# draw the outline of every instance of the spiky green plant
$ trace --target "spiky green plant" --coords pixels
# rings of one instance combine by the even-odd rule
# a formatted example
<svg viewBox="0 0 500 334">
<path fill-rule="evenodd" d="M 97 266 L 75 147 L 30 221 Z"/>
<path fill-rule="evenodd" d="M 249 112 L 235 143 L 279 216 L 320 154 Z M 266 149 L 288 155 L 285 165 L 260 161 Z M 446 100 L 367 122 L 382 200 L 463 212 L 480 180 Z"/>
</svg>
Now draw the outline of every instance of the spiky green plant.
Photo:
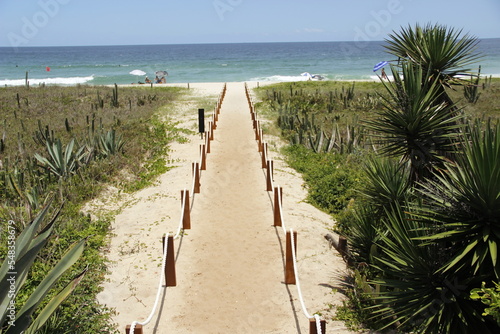
<svg viewBox="0 0 500 334">
<path fill-rule="evenodd" d="M 438 334 L 449 333 L 496 333 L 494 324 L 481 317 L 482 307 L 476 303 L 470 300 L 467 289 L 473 277 L 469 276 L 457 276 L 450 272 L 444 272 L 440 269 L 448 259 L 449 253 L 444 245 L 440 243 L 422 243 L 421 238 L 428 236 L 429 232 L 426 228 L 426 224 L 416 216 L 402 210 L 394 210 L 387 213 L 387 219 L 383 220 L 388 234 L 382 236 L 379 247 L 380 251 L 374 266 L 381 275 L 370 282 L 381 286 L 381 292 L 374 297 L 375 304 L 372 308 L 374 318 L 385 324 L 382 328 L 394 326 L 403 331 Z"/>
<path fill-rule="evenodd" d="M 73 290 L 83 277 L 85 271 L 76 276 L 66 287 L 54 296 L 38 314 L 34 320 L 33 316 L 38 308 L 54 285 L 71 266 L 76 262 L 83 252 L 85 245 L 85 239 L 78 242 L 71 247 L 37 286 L 23 305 L 18 310 L 15 301 L 16 296 L 23 287 L 29 274 L 30 270 L 40 251 L 47 243 L 53 231 L 55 222 L 58 216 L 59 211 L 51 218 L 45 226 L 42 225 L 50 207 L 50 202 L 40 211 L 30 224 L 26 226 L 17 238 L 9 237 L 9 246 L 7 255 L 0 269 L 0 333 L 10 334 L 25 333 L 35 333 Z M 12 235 L 9 228 L 9 235 Z"/>
<path fill-rule="evenodd" d="M 470 74 L 470 66 L 481 58 L 480 54 L 476 52 L 478 42 L 477 38 L 473 37 L 468 34 L 462 35 L 462 30 L 458 30 L 437 24 L 434 25 L 430 24 L 423 26 L 417 24 L 413 27 L 401 28 L 400 32 L 390 34 L 385 47 L 389 53 L 397 57 L 400 61 L 409 62 L 413 64 L 422 66 L 423 70 L 429 74 L 425 79 L 438 85 L 440 94 L 436 103 L 444 102 L 452 105 L 453 103 L 444 89 L 452 84 L 461 83 L 460 77 Z"/>
<path fill-rule="evenodd" d="M 99 146 L 99 153 L 102 157 L 106 157 L 122 152 L 125 142 L 121 135 L 116 135 L 116 130 L 112 129 L 103 134 L 100 135 L 98 144 Z"/>
<path fill-rule="evenodd" d="M 47 142 L 46 146 L 48 155 L 50 157 L 46 158 L 37 153 L 35 154 L 35 158 L 46 168 L 61 179 L 65 179 L 74 174 L 81 165 L 81 163 L 84 159 L 86 153 L 85 150 L 85 145 L 74 151 L 75 141 L 73 138 L 63 150 L 62 144 L 60 139 L 57 139 L 53 142 Z"/>
<path fill-rule="evenodd" d="M 422 195 L 426 197 L 432 205 L 428 214 L 440 223 L 442 232 L 432 236 L 429 240 L 448 244 L 454 252 L 448 261 L 443 265 L 443 271 L 460 273 L 464 275 L 482 276 L 486 279 L 500 279 L 500 262 L 497 257 L 500 240 L 500 125 L 487 123 L 484 127 L 477 121 L 463 140 L 463 154 L 459 155 L 455 163 L 447 163 L 444 170 L 436 174 L 436 181 L 430 181 L 423 186 Z"/>
<path fill-rule="evenodd" d="M 405 203 L 410 198 L 412 189 L 409 174 L 409 169 L 407 164 L 400 164 L 394 160 L 386 158 L 371 158 L 366 162 L 365 171 L 367 175 L 366 182 L 360 191 L 368 200 L 375 209 L 374 211 L 380 216 L 393 207 L 398 207 Z"/>
<path fill-rule="evenodd" d="M 420 180 L 431 172 L 436 164 L 441 165 L 444 154 L 452 152 L 456 149 L 453 145 L 455 140 L 456 133 L 459 127 L 460 116 L 450 117 L 450 110 L 453 106 L 443 103 L 438 103 L 441 93 L 438 84 L 428 79 L 431 73 L 427 72 L 420 66 L 407 63 L 402 63 L 401 74 L 396 66 L 391 66 L 394 82 L 384 84 L 388 94 L 384 97 L 384 109 L 378 112 L 378 117 L 366 122 L 366 127 L 374 132 L 374 136 L 381 145 L 380 151 L 386 155 L 400 158 L 403 163 L 410 162 L 410 173 L 412 180 Z"/>
</svg>

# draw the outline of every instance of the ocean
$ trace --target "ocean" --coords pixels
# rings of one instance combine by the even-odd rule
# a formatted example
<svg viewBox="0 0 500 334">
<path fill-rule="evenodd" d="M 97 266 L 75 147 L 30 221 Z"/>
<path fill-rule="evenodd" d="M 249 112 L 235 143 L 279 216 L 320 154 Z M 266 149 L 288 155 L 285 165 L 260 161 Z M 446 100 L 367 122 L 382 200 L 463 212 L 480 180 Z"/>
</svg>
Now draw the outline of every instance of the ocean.
<svg viewBox="0 0 500 334">
<path fill-rule="evenodd" d="M 202 82 L 289 81 L 307 80 L 304 72 L 320 75 L 327 80 L 378 80 L 372 66 L 381 61 L 394 61 L 384 48 L 383 42 L 325 42 L 198 44 L 124 46 L 37 47 L 10 48 L 0 47 L 0 86 L 24 85 L 27 71 L 30 85 L 47 84 L 70 85 L 82 84 L 97 85 L 124 84 L 143 82 L 146 76 L 153 80 L 157 71 L 168 71 L 167 82 L 176 83 Z M 485 56 L 476 64 L 482 66 L 482 75 L 500 77 L 500 39 L 482 39 L 477 50 Z M 147 73 L 142 76 L 129 74 L 136 69 Z"/>
</svg>

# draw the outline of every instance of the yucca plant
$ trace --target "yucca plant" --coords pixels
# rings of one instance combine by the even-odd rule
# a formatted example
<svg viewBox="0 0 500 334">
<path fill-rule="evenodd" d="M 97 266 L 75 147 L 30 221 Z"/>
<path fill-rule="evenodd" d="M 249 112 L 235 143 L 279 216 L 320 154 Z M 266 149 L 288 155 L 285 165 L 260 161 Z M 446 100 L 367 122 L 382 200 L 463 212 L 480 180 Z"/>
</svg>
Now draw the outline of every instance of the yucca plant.
<svg viewBox="0 0 500 334">
<path fill-rule="evenodd" d="M 441 165 L 443 156 L 455 150 L 454 144 L 456 133 L 459 127 L 459 116 L 451 117 L 449 109 L 453 106 L 443 103 L 438 103 L 441 93 L 438 84 L 429 80 L 431 73 L 427 72 L 420 66 L 407 63 L 402 63 L 401 74 L 397 67 L 391 66 L 394 82 L 384 83 L 388 94 L 384 97 L 384 109 L 378 112 L 378 117 L 365 122 L 367 128 L 374 132 L 374 137 L 381 146 L 380 152 L 389 156 L 400 158 L 402 164 L 409 163 L 411 180 L 417 181 L 428 176 L 436 164 Z"/>
<path fill-rule="evenodd" d="M 78 259 L 81 255 L 85 246 L 85 239 L 71 246 L 54 267 L 37 286 L 23 305 L 18 310 L 15 301 L 15 297 L 24 286 L 32 266 L 42 248 L 46 245 L 53 231 L 54 225 L 60 211 L 59 209 L 44 227 L 42 224 L 49 211 L 51 200 L 47 205 L 39 212 L 30 224 L 26 226 L 16 239 L 9 238 L 9 250 L 0 269 L 0 333 L 10 334 L 25 333 L 35 333 L 47 320 L 62 302 L 73 290 L 83 277 L 85 271 L 76 276 L 69 284 L 53 297 L 33 320 L 33 316 L 38 308 L 54 285 L 62 276 Z M 11 231 L 9 228 L 9 235 L 12 235 Z"/>
<path fill-rule="evenodd" d="M 458 156 L 455 163 L 447 163 L 444 170 L 436 175 L 436 181 L 430 181 L 424 185 L 422 193 L 432 205 L 428 214 L 433 216 L 441 225 L 442 232 L 434 235 L 428 239 L 434 242 L 447 243 L 454 251 L 453 255 L 443 266 L 443 272 L 453 272 L 469 275 L 481 276 L 487 279 L 500 279 L 500 263 L 497 256 L 500 237 L 500 124 L 493 125 L 489 122 L 484 126 L 477 121 L 465 136 L 463 140 L 463 154 Z"/>
<path fill-rule="evenodd" d="M 400 164 L 395 160 L 387 158 L 371 158 L 366 162 L 365 171 L 368 175 L 365 183 L 361 190 L 362 193 L 374 207 L 378 216 L 382 216 L 385 212 L 393 207 L 399 207 L 409 199 L 411 195 L 412 189 L 410 181 L 410 174 L 408 164 Z"/>
<path fill-rule="evenodd" d="M 470 75 L 470 66 L 481 58 L 480 54 L 476 52 L 478 42 L 477 38 L 473 37 L 468 34 L 462 35 L 462 30 L 456 30 L 439 24 L 422 26 L 416 23 L 415 27 L 409 26 L 406 28 L 401 28 L 401 32 L 390 34 L 385 47 L 389 53 L 397 57 L 400 61 L 422 66 L 424 72 L 430 73 L 425 79 L 432 83 L 436 83 L 440 94 L 437 101 L 438 104 L 443 102 L 452 105 L 453 103 L 444 88 L 453 84 L 462 83 L 460 78 L 466 75 Z"/>
<path fill-rule="evenodd" d="M 384 229 L 380 220 L 380 216 L 374 212 L 378 209 L 370 205 L 360 205 L 355 209 L 353 211 L 353 217 L 349 224 L 345 230 L 345 235 L 348 241 L 350 260 L 351 263 L 360 268 L 368 268 L 368 265 L 373 263 L 373 257 L 378 254 L 378 248 L 377 244 L 384 233 Z"/>
<path fill-rule="evenodd" d="M 495 333 L 495 324 L 490 323 L 481 317 L 482 306 L 475 302 L 470 300 L 467 289 L 473 277 L 458 277 L 449 272 L 442 272 L 442 267 L 447 261 L 450 253 L 442 243 L 423 243 L 421 239 L 429 235 L 429 231 L 419 217 L 402 210 L 394 210 L 387 213 L 387 217 L 384 221 L 387 234 L 382 236 L 379 247 L 380 255 L 375 257 L 376 261 L 374 268 L 382 274 L 369 283 L 381 286 L 381 292 L 374 296 L 375 304 L 372 308 L 373 318 L 386 324 L 381 328 L 396 327 L 404 331 L 441 334 L 446 333 Z"/>
</svg>

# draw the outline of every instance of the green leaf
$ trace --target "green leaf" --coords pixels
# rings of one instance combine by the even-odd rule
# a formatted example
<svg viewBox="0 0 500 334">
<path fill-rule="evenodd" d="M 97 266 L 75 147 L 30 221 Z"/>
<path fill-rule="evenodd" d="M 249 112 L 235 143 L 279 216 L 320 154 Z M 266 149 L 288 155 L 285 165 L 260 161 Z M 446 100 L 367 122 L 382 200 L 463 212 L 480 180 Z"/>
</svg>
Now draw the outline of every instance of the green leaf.
<svg viewBox="0 0 500 334">
<path fill-rule="evenodd" d="M 44 308 L 39 314 L 36 319 L 32 322 L 30 326 L 24 333 L 27 334 L 35 334 L 37 330 L 41 328 L 50 317 L 56 310 L 59 306 L 73 291 L 83 278 L 88 269 L 88 267 L 79 274 L 61 291 L 55 296 L 51 300 Z"/>
</svg>

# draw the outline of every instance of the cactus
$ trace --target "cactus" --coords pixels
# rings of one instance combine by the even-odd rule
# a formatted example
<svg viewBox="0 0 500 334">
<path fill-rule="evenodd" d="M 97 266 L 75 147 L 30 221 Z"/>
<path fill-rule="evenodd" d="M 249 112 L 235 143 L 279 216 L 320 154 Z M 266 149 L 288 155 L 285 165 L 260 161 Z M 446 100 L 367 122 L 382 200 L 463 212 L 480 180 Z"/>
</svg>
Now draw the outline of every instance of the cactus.
<svg viewBox="0 0 500 334">
<path fill-rule="evenodd" d="M 476 80 L 473 80 L 471 74 L 471 80 L 469 84 L 465 85 L 464 86 L 464 96 L 469 103 L 471 103 L 475 104 L 478 100 L 481 93 L 478 92 L 480 75 L 481 71 L 481 66 L 479 66 L 479 68 Z"/>
<path fill-rule="evenodd" d="M 65 118 L 65 127 L 67 132 L 70 133 L 71 133 L 72 128 L 71 127 L 69 123 L 68 118 Z"/>
<path fill-rule="evenodd" d="M 41 122 L 42 121 L 38 120 L 38 129 L 34 134 L 33 138 L 35 142 L 36 143 L 41 145 L 44 146 L 48 143 L 52 143 L 54 140 L 54 132 L 53 130 L 49 130 L 49 126 L 47 125 L 44 130 L 42 127 Z"/>
<path fill-rule="evenodd" d="M 115 82 L 114 88 L 112 94 L 112 98 L 110 103 L 112 107 L 119 107 L 118 96 L 118 87 L 116 83 Z"/>
</svg>

